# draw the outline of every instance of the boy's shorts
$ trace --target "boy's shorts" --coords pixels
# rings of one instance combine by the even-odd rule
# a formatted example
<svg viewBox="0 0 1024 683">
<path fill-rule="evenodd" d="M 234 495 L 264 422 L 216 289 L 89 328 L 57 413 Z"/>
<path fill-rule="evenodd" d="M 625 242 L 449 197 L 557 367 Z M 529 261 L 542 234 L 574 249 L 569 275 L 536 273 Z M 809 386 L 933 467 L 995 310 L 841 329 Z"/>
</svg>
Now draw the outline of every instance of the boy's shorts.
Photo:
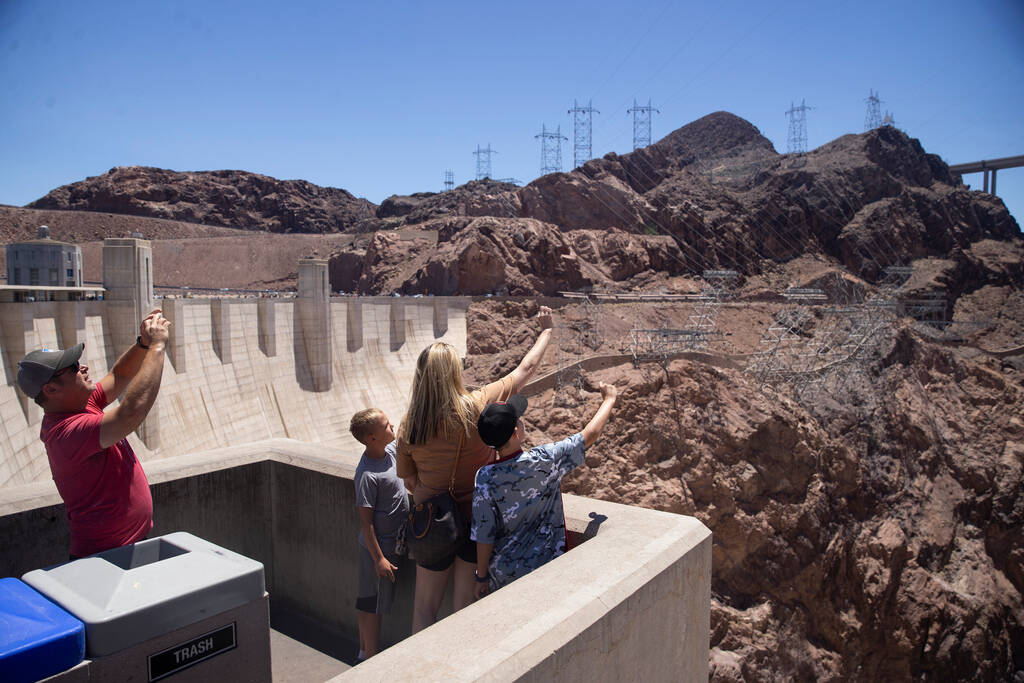
<svg viewBox="0 0 1024 683">
<path fill-rule="evenodd" d="M 360 544 L 358 552 L 358 589 L 356 603 L 356 609 L 368 613 L 385 615 L 390 613 L 395 593 L 396 583 L 391 581 L 388 577 L 377 577 L 375 564 L 367 548 Z M 398 566 L 398 558 L 385 552 L 385 556 L 393 565 Z"/>
</svg>

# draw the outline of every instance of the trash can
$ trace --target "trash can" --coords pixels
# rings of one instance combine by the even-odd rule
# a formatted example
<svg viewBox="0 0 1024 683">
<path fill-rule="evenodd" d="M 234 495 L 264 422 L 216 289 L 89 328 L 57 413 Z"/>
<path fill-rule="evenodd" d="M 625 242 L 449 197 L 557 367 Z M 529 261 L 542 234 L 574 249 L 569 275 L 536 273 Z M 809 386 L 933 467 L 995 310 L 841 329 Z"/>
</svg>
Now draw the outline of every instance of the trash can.
<svg viewBox="0 0 1024 683">
<path fill-rule="evenodd" d="M 31 683 L 72 668 L 81 663 L 84 657 L 84 624 L 32 588 L 16 578 L 2 578 L 0 582 L 0 681 L 7 683 Z"/>
<path fill-rule="evenodd" d="M 168 679 L 172 683 L 218 680 L 271 681 L 268 602 L 262 564 L 185 532 L 177 532 L 24 575 L 22 580 L 83 622 L 90 681 L 154 681 Z"/>
</svg>

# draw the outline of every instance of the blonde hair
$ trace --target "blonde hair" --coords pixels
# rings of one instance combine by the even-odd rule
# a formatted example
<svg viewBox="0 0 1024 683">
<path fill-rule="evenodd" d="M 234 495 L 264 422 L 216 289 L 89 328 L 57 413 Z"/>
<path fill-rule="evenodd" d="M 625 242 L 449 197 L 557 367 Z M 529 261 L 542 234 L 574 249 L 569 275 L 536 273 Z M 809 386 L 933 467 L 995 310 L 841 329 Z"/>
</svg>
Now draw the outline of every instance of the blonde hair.
<svg viewBox="0 0 1024 683">
<path fill-rule="evenodd" d="M 366 438 L 372 433 L 381 417 L 384 417 L 384 413 L 380 410 L 375 408 L 368 408 L 360 411 L 353 415 L 350 422 L 350 433 L 361 443 L 366 444 Z"/>
<path fill-rule="evenodd" d="M 399 429 L 399 438 L 410 444 L 423 444 L 432 439 L 440 437 L 454 440 L 459 433 L 468 434 L 476 419 L 479 408 L 464 386 L 461 360 L 453 346 L 444 342 L 434 342 L 422 351 L 418 358 L 408 408 Z"/>
</svg>

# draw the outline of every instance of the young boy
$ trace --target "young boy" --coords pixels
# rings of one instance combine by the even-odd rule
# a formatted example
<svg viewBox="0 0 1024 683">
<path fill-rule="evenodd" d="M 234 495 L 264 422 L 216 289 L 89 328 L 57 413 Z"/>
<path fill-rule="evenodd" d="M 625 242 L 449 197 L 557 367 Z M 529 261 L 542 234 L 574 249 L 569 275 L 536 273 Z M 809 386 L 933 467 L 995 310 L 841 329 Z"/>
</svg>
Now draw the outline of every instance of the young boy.
<svg viewBox="0 0 1024 683">
<path fill-rule="evenodd" d="M 480 469 L 476 475 L 470 539 L 477 541 L 476 598 L 503 586 L 564 553 L 566 541 L 560 482 L 567 473 L 584 462 L 585 447 L 592 445 L 607 422 L 617 396 L 614 385 L 599 383 L 603 403 L 583 431 L 558 442 L 539 446 L 523 453 L 521 442 L 525 435 L 520 419 L 527 407 L 527 400 L 521 394 L 510 397 L 507 402 L 488 405 L 481 413 L 477 426 L 482 441 L 498 450 L 498 461 Z"/>
<path fill-rule="evenodd" d="M 356 604 L 360 642 L 360 660 L 371 657 L 379 651 L 382 615 L 389 614 L 394 595 L 398 555 L 395 547 L 397 535 L 408 514 L 408 499 L 404 482 L 397 475 L 393 427 L 384 413 L 376 408 L 357 412 L 351 419 L 350 430 L 353 436 L 366 447 L 355 472 L 356 503 L 360 524 L 358 559 L 358 588 Z"/>
</svg>

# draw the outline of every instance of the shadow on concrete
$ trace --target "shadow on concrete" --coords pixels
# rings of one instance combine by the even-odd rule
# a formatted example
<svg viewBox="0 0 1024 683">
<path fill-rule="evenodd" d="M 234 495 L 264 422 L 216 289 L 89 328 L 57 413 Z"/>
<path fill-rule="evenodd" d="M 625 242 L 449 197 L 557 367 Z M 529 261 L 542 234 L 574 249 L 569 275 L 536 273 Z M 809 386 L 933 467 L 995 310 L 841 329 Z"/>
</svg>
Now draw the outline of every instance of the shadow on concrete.
<svg viewBox="0 0 1024 683">
<path fill-rule="evenodd" d="M 590 512 L 589 516 L 591 520 L 588 524 L 582 535 L 585 540 L 589 540 L 597 535 L 600 525 L 607 520 L 607 516 L 594 512 Z"/>
<path fill-rule="evenodd" d="M 303 391 L 315 392 L 319 391 L 315 384 L 306 347 L 306 340 L 300 315 L 293 315 L 292 347 L 296 381 Z"/>
<path fill-rule="evenodd" d="M 348 301 L 346 308 L 346 324 L 347 350 L 351 353 L 359 350 L 363 345 L 362 304 L 354 297 Z"/>
<path fill-rule="evenodd" d="M 351 666 L 356 666 L 359 647 L 358 641 L 352 641 L 345 632 L 306 615 L 278 602 L 271 594 L 270 605 L 271 628 L 309 647 Z"/>
<path fill-rule="evenodd" d="M 114 340 L 115 336 L 112 329 L 114 326 L 110 319 L 111 311 L 111 307 L 104 309 L 104 313 L 101 318 L 101 325 L 103 332 L 103 339 L 108 340 L 105 345 L 104 356 L 107 372 L 113 367 L 118 357 L 118 354 Z M 96 373 L 89 372 L 95 377 Z"/>
</svg>

